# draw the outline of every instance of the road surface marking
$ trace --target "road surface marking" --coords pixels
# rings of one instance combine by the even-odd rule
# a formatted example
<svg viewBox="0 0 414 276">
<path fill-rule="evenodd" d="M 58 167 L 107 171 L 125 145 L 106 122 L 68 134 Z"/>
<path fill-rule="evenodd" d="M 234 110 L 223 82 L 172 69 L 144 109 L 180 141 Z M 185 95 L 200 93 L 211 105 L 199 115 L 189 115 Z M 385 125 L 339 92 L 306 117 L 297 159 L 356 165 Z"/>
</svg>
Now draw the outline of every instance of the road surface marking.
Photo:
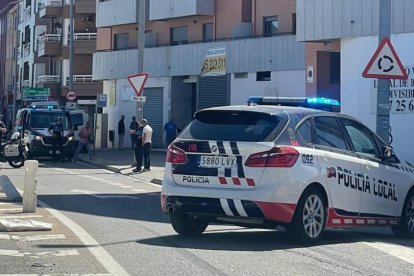
<svg viewBox="0 0 414 276">
<path fill-rule="evenodd" d="M 4 250 L 0 249 L 0 255 L 3 256 L 20 257 L 24 257 L 24 254 L 21 253 L 17 250 Z"/>
<path fill-rule="evenodd" d="M 11 239 L 10 235 L 6 234 L 0 234 L 0 239 L 6 240 L 10 240 Z"/>
<path fill-rule="evenodd" d="M 60 212 L 54 209 L 45 203 L 39 200 L 38 202 L 40 206 L 44 208 L 67 227 L 76 235 L 108 272 L 109 274 L 116 275 L 129 275 L 127 272 L 100 244 L 81 227 L 72 220 L 64 215 Z"/>
<path fill-rule="evenodd" d="M 41 215 L 0 215 L 0 219 L 15 219 L 32 218 L 40 218 L 43 216 Z"/>
<path fill-rule="evenodd" d="M 410 263 L 414 265 L 414 250 L 405 246 L 400 245 L 381 242 L 364 242 L 364 244 L 386 253 L 390 255 Z"/>
<path fill-rule="evenodd" d="M 147 190 L 139 189 L 131 189 L 131 191 L 136 192 L 149 192 Z"/>
<path fill-rule="evenodd" d="M 112 182 L 113 183 L 109 183 L 110 185 L 117 186 L 124 186 L 124 184 Z"/>
<path fill-rule="evenodd" d="M 133 188 L 132 186 L 124 185 L 118 187 L 123 188 L 124 188 L 128 189 Z"/>
<path fill-rule="evenodd" d="M 17 236 L 13 235 L 11 236 L 12 240 L 25 241 L 36 241 L 47 240 L 62 239 L 66 239 L 66 236 L 62 234 L 58 234 L 54 235 L 40 235 L 22 236 Z"/>
<path fill-rule="evenodd" d="M 4 214 L 8 212 L 14 212 L 18 211 L 22 212 L 23 210 L 22 206 L 21 208 L 14 208 L 0 209 L 0 214 Z"/>
<path fill-rule="evenodd" d="M 113 194 L 109 195 L 107 194 L 103 194 L 103 195 L 97 192 L 93 191 L 89 191 L 83 190 L 75 189 L 69 192 L 74 193 L 79 193 L 86 194 L 100 199 L 104 199 L 121 198 L 125 198 L 136 199 L 139 197 L 126 195 L 118 194 Z"/>
<path fill-rule="evenodd" d="M 74 249 L 70 249 L 68 250 L 51 251 L 39 252 L 27 255 L 29 255 L 33 258 L 38 258 L 48 256 L 60 257 L 71 256 L 78 256 L 79 254 L 80 253 L 76 250 Z"/>
</svg>

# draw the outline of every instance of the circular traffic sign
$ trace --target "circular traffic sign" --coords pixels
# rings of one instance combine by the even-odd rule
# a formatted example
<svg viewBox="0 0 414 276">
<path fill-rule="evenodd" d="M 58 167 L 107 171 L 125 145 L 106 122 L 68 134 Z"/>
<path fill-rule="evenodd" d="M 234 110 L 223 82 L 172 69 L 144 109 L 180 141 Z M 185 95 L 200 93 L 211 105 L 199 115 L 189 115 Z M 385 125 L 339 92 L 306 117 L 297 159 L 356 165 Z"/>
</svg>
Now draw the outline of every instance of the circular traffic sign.
<svg viewBox="0 0 414 276">
<path fill-rule="evenodd" d="M 69 91 L 68 93 L 67 91 L 66 98 L 68 101 L 76 101 L 77 97 L 77 95 L 75 91 Z"/>
</svg>

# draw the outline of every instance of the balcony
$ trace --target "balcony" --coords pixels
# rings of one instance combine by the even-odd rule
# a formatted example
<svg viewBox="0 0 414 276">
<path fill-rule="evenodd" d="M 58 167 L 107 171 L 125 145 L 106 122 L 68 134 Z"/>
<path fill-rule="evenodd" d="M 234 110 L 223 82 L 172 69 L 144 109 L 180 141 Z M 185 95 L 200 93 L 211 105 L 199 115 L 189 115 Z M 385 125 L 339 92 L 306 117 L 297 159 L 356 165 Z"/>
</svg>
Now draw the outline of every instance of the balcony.
<svg viewBox="0 0 414 276">
<path fill-rule="evenodd" d="M 50 88 L 51 90 L 52 96 L 55 96 L 60 94 L 60 76 L 56 75 L 41 75 L 43 76 L 39 76 L 36 81 L 36 85 L 37 87 L 41 87 Z"/>
<path fill-rule="evenodd" d="M 24 13 L 24 21 L 28 21 L 31 17 L 31 6 L 29 6 L 25 8 Z"/>
<path fill-rule="evenodd" d="M 270 37 L 241 39 L 220 41 L 220 42 L 197 43 L 173 46 L 145 48 L 144 63 L 145 71 L 149 73 L 151 77 L 170 76 L 198 75 L 202 67 L 202 63 L 208 50 L 214 48 L 225 47 L 229 53 L 235 53 L 227 56 L 227 73 L 241 72 L 262 71 L 279 71 L 304 70 L 305 66 L 305 53 L 304 44 L 296 41 L 296 36 L 288 34 Z M 95 80 L 118 79 L 122 79 L 137 72 L 137 49 L 113 51 L 107 51 L 97 52 L 93 54 L 93 77 Z"/>
<path fill-rule="evenodd" d="M 28 80 L 23 80 L 22 83 L 22 88 L 29 87 L 30 85 L 30 81 Z"/>
<path fill-rule="evenodd" d="M 93 81 L 92 76 L 93 75 L 73 75 L 73 89 L 77 94 L 79 96 L 95 96 L 102 91 L 103 87 L 103 83 L 101 82 Z M 69 77 L 67 77 L 66 79 L 65 86 L 67 86 L 62 89 L 64 93 L 69 91 L 68 87 L 69 85 Z"/>
<path fill-rule="evenodd" d="M 24 44 L 23 47 L 23 57 L 26 57 L 30 55 L 30 43 L 26 43 L 28 44 Z"/>
<path fill-rule="evenodd" d="M 135 24 L 138 20 L 138 16 L 139 6 L 137 0 L 114 0 L 110 1 L 97 2 L 96 7 L 96 27 L 107 27 L 116 25 L 131 24 Z"/>
<path fill-rule="evenodd" d="M 150 3 L 149 16 L 149 20 L 166 20 L 190 16 L 214 16 L 214 0 L 181 0 L 177 1 L 165 0 L 151 0 Z"/>
<path fill-rule="evenodd" d="M 78 14 L 94 14 L 96 11 L 96 0 L 84 0 L 80 1 L 76 1 L 75 8 L 75 13 Z"/>
<path fill-rule="evenodd" d="M 62 0 L 46 0 L 45 3 L 39 3 L 39 17 L 42 18 L 54 18 L 62 14 Z"/>
<path fill-rule="evenodd" d="M 59 34 L 45 34 L 38 37 L 38 55 L 39 57 L 50 56 L 55 56 L 60 54 L 61 52 L 61 40 L 62 36 Z"/>
</svg>

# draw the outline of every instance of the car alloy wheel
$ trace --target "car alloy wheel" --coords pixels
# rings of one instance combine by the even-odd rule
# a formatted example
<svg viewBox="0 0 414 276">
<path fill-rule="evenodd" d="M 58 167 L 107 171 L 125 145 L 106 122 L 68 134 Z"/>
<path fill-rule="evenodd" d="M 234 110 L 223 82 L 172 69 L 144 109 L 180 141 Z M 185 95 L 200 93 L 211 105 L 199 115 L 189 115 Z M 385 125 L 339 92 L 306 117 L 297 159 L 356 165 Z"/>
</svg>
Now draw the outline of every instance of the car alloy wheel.
<svg viewBox="0 0 414 276">
<path fill-rule="evenodd" d="M 303 223 L 304 229 L 307 235 L 311 238 L 315 238 L 319 236 L 323 230 L 324 226 L 324 218 L 325 216 L 323 203 L 321 199 L 318 195 L 312 194 L 306 199 L 303 210 Z"/>
<path fill-rule="evenodd" d="M 405 213 L 406 211 L 406 217 L 407 229 L 410 233 L 414 233 L 414 193 L 409 199 L 407 203 Z"/>
</svg>

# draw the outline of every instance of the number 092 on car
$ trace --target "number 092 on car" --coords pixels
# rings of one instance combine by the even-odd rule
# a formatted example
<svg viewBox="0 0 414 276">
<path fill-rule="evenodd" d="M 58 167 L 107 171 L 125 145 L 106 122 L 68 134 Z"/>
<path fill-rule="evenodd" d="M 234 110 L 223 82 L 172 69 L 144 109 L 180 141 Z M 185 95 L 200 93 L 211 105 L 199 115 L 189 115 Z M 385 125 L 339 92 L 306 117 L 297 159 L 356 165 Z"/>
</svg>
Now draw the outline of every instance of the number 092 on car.
<svg viewBox="0 0 414 276">
<path fill-rule="evenodd" d="M 236 157 L 222 156 L 209 156 L 205 155 L 200 157 L 199 163 L 199 167 L 208 168 L 232 168 L 236 167 Z"/>
</svg>

